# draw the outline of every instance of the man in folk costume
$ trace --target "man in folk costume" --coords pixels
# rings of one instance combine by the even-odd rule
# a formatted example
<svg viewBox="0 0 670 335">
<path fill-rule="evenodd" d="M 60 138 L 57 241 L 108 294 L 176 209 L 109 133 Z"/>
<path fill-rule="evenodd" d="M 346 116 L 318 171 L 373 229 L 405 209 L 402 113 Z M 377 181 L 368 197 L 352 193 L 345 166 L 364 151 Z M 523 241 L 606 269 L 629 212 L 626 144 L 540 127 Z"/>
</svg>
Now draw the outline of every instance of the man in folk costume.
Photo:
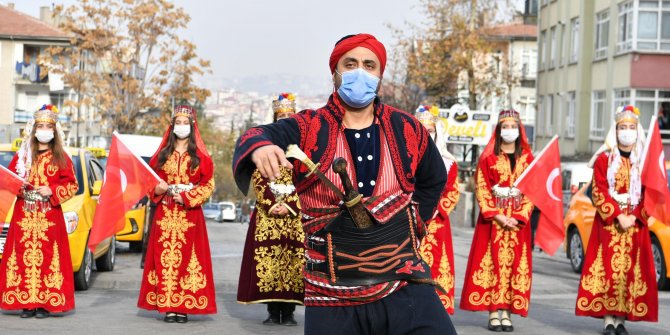
<svg viewBox="0 0 670 335">
<path fill-rule="evenodd" d="M 66 312 L 74 308 L 74 280 L 68 238 L 61 204 L 74 196 L 78 189 L 78 185 L 71 160 L 63 146 L 64 135 L 58 120 L 58 109 L 52 105 L 44 105 L 27 124 L 23 141 L 20 149 L 7 167 L 25 180 L 23 190 L 16 201 L 0 266 L 0 291 L 2 295 L 1 308 L 7 310 L 22 309 L 21 318 L 37 317 L 46 318 L 52 313 Z"/>
<path fill-rule="evenodd" d="M 645 141 L 644 131 L 639 123 L 639 110 L 631 105 L 619 107 L 615 114 L 615 120 L 606 138 L 605 143 L 596 153 L 589 164 L 593 167 L 592 199 L 597 211 L 594 221 L 582 272 L 576 305 L 576 315 L 604 318 L 604 335 L 615 335 L 628 334 L 624 326 L 625 320 L 656 322 L 658 317 L 658 294 L 648 226 L 647 225 L 648 216 L 643 207 L 644 190 L 641 183 L 641 156 Z"/>
<path fill-rule="evenodd" d="M 481 210 L 475 228 L 460 305 L 461 309 L 473 311 L 489 311 L 488 328 L 492 331 L 513 332 L 511 313 L 527 316 L 529 307 L 532 272 L 531 227 L 528 222 L 534 205 L 512 185 L 531 163 L 533 158 L 519 114 L 514 110 L 505 110 L 500 112 L 495 131 L 479 160 L 476 175 L 476 197 Z"/>
<path fill-rule="evenodd" d="M 458 167 L 452 154 L 447 150 L 444 130 L 434 113 L 438 107 L 422 106 L 417 109 L 416 117 L 425 127 L 438 148 L 446 169 L 447 181 L 438 204 L 436 213 L 427 223 L 427 233 L 422 242 L 420 250 L 423 258 L 431 268 L 432 277 L 439 286 L 437 293 L 445 308 L 449 314 L 454 314 L 454 302 L 455 278 L 453 246 L 449 215 L 456 205 L 460 196 L 458 177 Z"/>
<path fill-rule="evenodd" d="M 300 214 L 300 202 L 293 183 L 291 169 L 281 166 L 280 177 L 272 181 L 262 176 L 258 170 L 254 171 L 251 178 L 253 189 L 256 195 L 256 205 L 251 218 L 244 249 L 237 298 L 239 303 L 267 303 L 269 316 L 263 323 L 267 325 L 281 324 L 291 326 L 298 325 L 293 315 L 296 304 L 303 304 L 304 288 L 302 271 L 304 264 L 304 237 Z M 273 102 L 274 122 L 295 114 L 295 99 L 293 94 L 283 93 Z"/>
<path fill-rule="evenodd" d="M 421 258 L 419 248 L 425 228 L 423 222 L 431 218 L 446 181 L 446 173 L 439 152 L 425 129 L 413 116 L 380 102 L 377 95 L 386 63 L 386 52 L 383 44 L 368 34 L 348 35 L 336 43 L 329 62 L 335 90 L 324 107 L 314 110 L 306 110 L 275 123 L 250 129 L 238 139 L 233 163 L 235 178 L 241 190 L 247 190 L 252 173 L 257 168 L 263 176 L 273 180 L 281 176 L 280 166 L 291 167 L 284 152 L 290 144 L 297 144 L 289 149 L 290 156 L 299 158 L 294 167 L 294 182 L 302 204 L 303 225 L 306 236 L 305 295 L 305 334 L 358 334 L 363 333 L 406 334 L 421 330 L 428 333 L 455 334 L 455 330 L 432 285 L 429 268 Z"/>
<path fill-rule="evenodd" d="M 171 123 L 163 137 L 163 141 L 151 159 L 149 164 L 162 180 L 150 196 L 157 205 L 151 229 L 138 303 L 139 308 L 166 313 L 164 321 L 170 323 L 184 323 L 188 321 L 187 314 L 216 314 L 215 294 L 210 252 L 205 220 L 201 206 L 211 195 L 215 187 L 213 175 L 214 166 L 200 135 L 197 123 L 195 110 L 191 106 L 181 105 L 175 107 Z"/>
</svg>

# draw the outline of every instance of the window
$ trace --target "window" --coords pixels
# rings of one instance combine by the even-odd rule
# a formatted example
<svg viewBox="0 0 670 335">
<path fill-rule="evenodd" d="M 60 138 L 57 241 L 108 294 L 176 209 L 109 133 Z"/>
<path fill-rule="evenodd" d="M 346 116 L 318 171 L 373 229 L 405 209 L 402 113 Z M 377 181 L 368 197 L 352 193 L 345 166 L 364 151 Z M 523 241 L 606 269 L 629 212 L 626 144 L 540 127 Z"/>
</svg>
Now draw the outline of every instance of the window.
<svg viewBox="0 0 670 335">
<path fill-rule="evenodd" d="M 652 116 L 658 111 L 659 125 L 660 126 L 662 135 L 670 134 L 670 91 L 652 90 L 636 90 L 634 96 L 635 99 L 633 103 L 640 111 L 640 123 L 646 130 L 649 125 Z"/>
<path fill-rule="evenodd" d="M 632 49 L 632 42 L 633 32 L 632 34 L 633 26 L 633 7 L 632 2 L 629 1 L 618 5 L 619 11 L 618 24 L 619 22 L 617 45 L 617 53 L 625 52 Z"/>
<path fill-rule="evenodd" d="M 596 33 L 595 40 L 596 38 L 595 51 L 595 60 L 602 59 L 607 57 L 607 52 L 609 36 L 609 10 L 604 10 L 596 15 Z"/>
<path fill-rule="evenodd" d="M 521 77 L 524 79 L 532 79 L 536 78 L 537 64 L 537 50 L 529 48 L 524 48 L 522 52 L 522 58 Z"/>
<path fill-rule="evenodd" d="M 560 50 L 559 57 L 560 65 L 564 65 L 568 62 L 566 61 L 568 56 L 566 55 L 568 48 L 567 49 L 568 41 L 568 37 L 569 35 L 566 30 L 566 24 L 564 23 L 561 25 L 559 42 L 560 46 Z"/>
<path fill-rule="evenodd" d="M 556 66 L 557 44 L 556 27 L 552 27 L 550 30 L 550 52 L 549 50 L 550 55 L 549 68 L 553 68 Z"/>
<path fill-rule="evenodd" d="M 524 96 L 520 96 L 518 101 L 517 101 L 516 105 L 518 105 L 518 112 L 519 110 L 521 120 L 524 125 L 535 125 L 535 102 L 534 97 Z"/>
<path fill-rule="evenodd" d="M 567 93 L 566 109 L 567 113 L 566 137 L 571 138 L 575 138 L 576 128 L 576 95 L 575 90 Z"/>
<path fill-rule="evenodd" d="M 546 31 L 542 31 L 540 35 L 539 45 L 540 51 L 540 67 L 539 65 L 540 70 L 545 69 L 546 63 L 547 52 L 546 47 L 547 42 L 546 41 Z"/>
<path fill-rule="evenodd" d="M 541 115 L 544 110 L 544 105 L 545 101 L 543 96 L 539 96 L 538 99 L 538 105 L 537 109 L 540 113 L 537 114 L 537 134 L 539 135 L 543 135 L 544 131 L 543 127 L 540 127 L 541 120 L 544 120 L 546 117 L 546 115 Z"/>
<path fill-rule="evenodd" d="M 554 133 L 553 126 L 554 119 L 553 110 L 553 97 L 552 95 L 548 95 L 545 102 L 545 130 L 547 135 L 551 135 Z"/>
<path fill-rule="evenodd" d="M 614 91 L 614 97 L 613 104 L 612 113 L 616 113 L 615 112 L 619 106 L 631 105 L 631 93 L 629 89 L 617 89 L 615 90 Z"/>
<path fill-rule="evenodd" d="M 604 139 L 605 133 L 605 107 L 606 91 L 594 91 L 592 99 L 592 110 L 590 124 L 590 138 L 596 140 L 600 140 Z"/>
<path fill-rule="evenodd" d="M 571 41 L 570 54 L 569 63 L 575 63 L 578 61 L 579 45 L 579 17 L 571 19 Z"/>
<path fill-rule="evenodd" d="M 637 40 L 637 50 L 670 50 L 670 1 L 663 1 L 655 0 L 653 1 L 640 1 L 639 4 Z"/>
</svg>

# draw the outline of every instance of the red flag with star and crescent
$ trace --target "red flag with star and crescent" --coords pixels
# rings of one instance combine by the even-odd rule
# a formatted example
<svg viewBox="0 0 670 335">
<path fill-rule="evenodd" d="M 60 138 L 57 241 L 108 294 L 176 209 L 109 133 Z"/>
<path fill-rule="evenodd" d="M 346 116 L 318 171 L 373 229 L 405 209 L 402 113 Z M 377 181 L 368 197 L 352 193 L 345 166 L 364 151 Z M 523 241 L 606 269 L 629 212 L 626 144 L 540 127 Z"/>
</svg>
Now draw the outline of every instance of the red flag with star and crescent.
<svg viewBox="0 0 670 335">
<path fill-rule="evenodd" d="M 560 163 L 560 155 L 558 141 L 558 137 L 554 136 L 543 150 L 516 181 L 515 185 L 541 212 L 534 242 L 550 255 L 554 254 L 564 240 L 565 234 L 563 220 L 562 181 Z"/>
<path fill-rule="evenodd" d="M 670 225 L 670 194 L 665 166 L 665 158 L 660 134 L 660 130 L 656 118 L 652 118 L 649 134 L 647 140 L 646 148 L 644 152 L 643 165 L 641 176 L 641 182 L 645 189 L 644 194 L 644 207 L 648 214 L 658 220 L 666 224 Z"/>
<path fill-rule="evenodd" d="M 0 164 L 0 220 L 4 220 L 8 215 L 11 208 L 23 184 L 22 179 L 14 173 L 6 168 Z"/>
<path fill-rule="evenodd" d="M 125 213 L 129 210 L 160 182 L 158 175 L 140 158 L 131 151 L 120 139 L 116 131 L 113 135 L 105 175 L 105 180 L 99 198 L 88 243 L 88 247 L 93 250 L 97 244 L 121 231 L 125 225 Z"/>
</svg>

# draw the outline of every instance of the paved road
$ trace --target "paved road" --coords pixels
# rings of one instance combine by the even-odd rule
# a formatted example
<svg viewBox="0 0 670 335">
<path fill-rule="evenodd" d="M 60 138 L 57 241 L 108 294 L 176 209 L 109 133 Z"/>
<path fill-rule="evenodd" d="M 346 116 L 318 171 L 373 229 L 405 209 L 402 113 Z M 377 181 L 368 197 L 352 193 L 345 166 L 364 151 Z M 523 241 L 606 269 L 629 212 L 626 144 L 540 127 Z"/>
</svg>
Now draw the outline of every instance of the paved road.
<svg viewBox="0 0 670 335">
<path fill-rule="evenodd" d="M 241 305 L 236 302 L 236 291 L 243 244 L 247 226 L 236 223 L 208 223 L 211 245 L 219 313 L 215 315 L 190 318 L 190 322 L 186 324 L 165 324 L 160 314 L 141 310 L 135 308 L 140 282 L 139 255 L 128 252 L 125 244 L 119 243 L 116 269 L 110 273 L 94 273 L 94 282 L 88 291 L 76 293 L 76 310 L 68 315 L 41 320 L 33 319 L 24 320 L 13 314 L 7 313 L 0 315 L 0 333 L 5 334 L 122 334 L 126 335 L 139 334 L 303 334 L 302 327 L 264 326 L 259 322 L 266 317 L 265 305 Z M 545 334 L 549 335 L 568 334 L 598 334 L 602 325 L 600 320 L 574 316 L 574 306 L 579 276 L 572 272 L 564 255 L 558 254 L 552 258 L 537 251 L 534 255 L 534 274 L 531 308 L 528 319 L 514 318 L 516 334 Z M 660 323 L 635 323 L 628 327 L 633 334 L 648 335 L 670 334 L 670 291 L 660 293 Z M 472 230 L 454 228 L 454 235 L 457 277 L 457 304 L 459 297 L 472 235 Z M 491 334 L 486 328 L 486 314 L 457 310 L 453 319 L 459 334 Z M 301 326 L 304 320 L 304 309 L 300 307 L 296 311 L 296 318 Z"/>
</svg>

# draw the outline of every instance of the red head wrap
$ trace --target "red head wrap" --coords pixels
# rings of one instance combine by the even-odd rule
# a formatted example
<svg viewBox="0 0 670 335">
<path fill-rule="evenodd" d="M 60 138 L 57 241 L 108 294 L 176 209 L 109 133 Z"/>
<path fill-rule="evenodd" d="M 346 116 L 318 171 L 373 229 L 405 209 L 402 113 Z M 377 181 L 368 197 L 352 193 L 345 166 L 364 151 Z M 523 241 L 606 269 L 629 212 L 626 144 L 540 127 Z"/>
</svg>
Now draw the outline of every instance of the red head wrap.
<svg viewBox="0 0 670 335">
<path fill-rule="evenodd" d="M 329 64 L 331 70 L 331 74 L 334 73 L 337 63 L 344 54 L 357 47 L 363 47 L 372 51 L 378 58 L 380 62 L 380 73 L 383 75 L 387 59 L 385 46 L 373 36 L 369 34 L 358 34 L 356 35 L 352 35 L 345 37 L 336 43 L 335 47 L 332 52 L 330 57 Z"/>
</svg>

